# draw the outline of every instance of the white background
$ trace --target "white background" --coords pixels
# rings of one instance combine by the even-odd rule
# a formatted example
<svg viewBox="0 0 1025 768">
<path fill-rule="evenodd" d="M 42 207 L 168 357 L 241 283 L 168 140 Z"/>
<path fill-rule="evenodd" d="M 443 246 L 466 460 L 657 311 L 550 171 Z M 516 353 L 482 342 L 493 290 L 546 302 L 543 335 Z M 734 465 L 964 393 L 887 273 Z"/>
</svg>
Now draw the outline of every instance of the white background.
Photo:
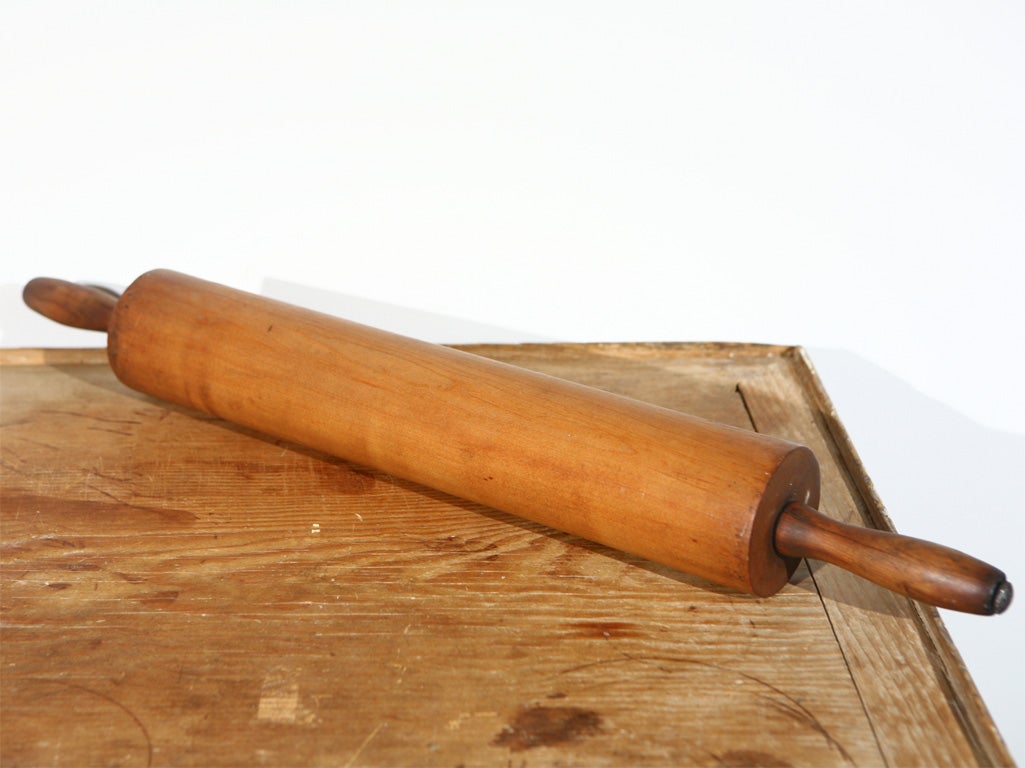
<svg viewBox="0 0 1025 768">
<path fill-rule="evenodd" d="M 347 2 L 213 3 L 7 2 L 0 9 L 0 345 L 9 346 L 101 346 L 103 337 L 57 328 L 20 307 L 20 285 L 38 274 L 123 286 L 149 267 L 165 266 L 437 341 L 602 340 L 731 340 L 807 346 L 899 530 L 965 548 L 1021 580 L 1025 490 L 1025 397 L 1021 395 L 1025 280 L 1025 7 L 1018 3 Z M 1025 763 L 1024 604 L 995 619 L 943 615 L 1017 760 Z"/>
</svg>

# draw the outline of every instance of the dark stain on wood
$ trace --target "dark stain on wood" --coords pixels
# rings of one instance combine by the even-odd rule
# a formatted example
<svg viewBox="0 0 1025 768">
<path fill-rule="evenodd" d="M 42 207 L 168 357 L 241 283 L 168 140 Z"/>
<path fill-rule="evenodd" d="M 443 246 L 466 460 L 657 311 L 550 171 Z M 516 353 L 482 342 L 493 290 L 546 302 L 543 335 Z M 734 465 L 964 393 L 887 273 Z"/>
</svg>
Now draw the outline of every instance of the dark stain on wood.
<svg viewBox="0 0 1025 768">
<path fill-rule="evenodd" d="M 602 639 L 633 637 L 638 637 L 642 636 L 639 626 L 633 623 L 609 621 L 581 621 L 570 624 L 575 635 L 583 637 Z"/>
<path fill-rule="evenodd" d="M 30 494 L 6 493 L 3 497 L 4 508 L 35 515 L 41 524 L 49 524 L 51 519 L 61 519 L 74 518 L 87 519 L 96 524 L 112 524 L 137 523 L 141 520 L 155 517 L 168 524 L 187 525 L 199 519 L 198 515 L 188 510 L 153 506 L 146 506 L 121 502 L 116 499 L 110 502 L 104 501 L 52 497 Z"/>
<path fill-rule="evenodd" d="M 166 605 L 175 602 L 178 598 L 180 594 L 180 590 L 165 590 L 127 596 L 127 599 L 133 599 L 148 605 Z"/>
<path fill-rule="evenodd" d="M 520 710 L 509 724 L 493 740 L 492 745 L 508 747 L 511 751 L 516 752 L 543 746 L 553 746 L 563 744 L 602 733 L 602 722 L 600 716 L 594 711 L 576 707 L 556 707 L 534 706 Z"/>
</svg>

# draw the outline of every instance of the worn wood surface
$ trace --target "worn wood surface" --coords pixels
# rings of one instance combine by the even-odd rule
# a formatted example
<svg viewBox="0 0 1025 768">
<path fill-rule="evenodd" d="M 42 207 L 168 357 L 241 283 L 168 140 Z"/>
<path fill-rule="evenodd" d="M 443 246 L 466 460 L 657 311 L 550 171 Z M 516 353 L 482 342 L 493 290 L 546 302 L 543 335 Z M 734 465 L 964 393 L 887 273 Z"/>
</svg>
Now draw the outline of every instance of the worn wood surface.
<svg viewBox="0 0 1025 768">
<path fill-rule="evenodd" d="M 802 567 L 778 596 L 751 598 L 588 542 L 139 395 L 116 383 L 101 352 L 6 350 L 1 360 L 2 409 L 0 761 L 4 766 L 163 765 L 893 765 L 1011 764 L 1011 760 L 935 613 L 829 566 Z M 837 518 L 887 528 L 889 523 L 800 349 L 722 345 L 527 345 L 474 347 L 478 353 L 706 417 L 802 442 L 816 450 L 823 468 L 822 510 Z"/>
</svg>

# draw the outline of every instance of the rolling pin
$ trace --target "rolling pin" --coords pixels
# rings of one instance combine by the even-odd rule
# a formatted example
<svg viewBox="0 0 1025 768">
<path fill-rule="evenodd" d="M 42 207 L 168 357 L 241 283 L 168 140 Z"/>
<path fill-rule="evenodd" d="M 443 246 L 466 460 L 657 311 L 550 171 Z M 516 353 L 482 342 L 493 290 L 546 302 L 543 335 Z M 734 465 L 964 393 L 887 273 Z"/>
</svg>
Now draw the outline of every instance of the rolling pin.
<svg viewBox="0 0 1025 768">
<path fill-rule="evenodd" d="M 120 381 L 141 392 L 661 563 L 726 587 L 765 597 L 783 588 L 803 556 L 824 560 L 911 598 L 949 609 L 987 615 L 1005 611 L 1014 594 L 1002 571 L 962 553 L 933 543 L 833 521 L 817 511 L 820 470 L 811 449 L 782 440 L 716 423 L 438 345 L 414 340 L 170 271 L 158 270 L 143 274 L 120 295 L 51 278 L 38 278 L 25 285 L 24 299 L 35 311 L 70 326 L 108 332 L 108 361 Z"/>
</svg>

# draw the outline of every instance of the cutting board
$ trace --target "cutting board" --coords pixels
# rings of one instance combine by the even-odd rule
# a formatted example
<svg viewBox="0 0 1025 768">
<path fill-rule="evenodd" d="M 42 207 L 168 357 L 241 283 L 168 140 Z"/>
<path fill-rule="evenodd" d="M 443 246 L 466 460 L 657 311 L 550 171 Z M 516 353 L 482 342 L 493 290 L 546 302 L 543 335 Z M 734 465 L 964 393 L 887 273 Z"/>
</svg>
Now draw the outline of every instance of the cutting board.
<svg viewBox="0 0 1025 768">
<path fill-rule="evenodd" d="M 935 610 L 908 601 L 828 565 L 803 565 L 780 594 L 761 600 L 426 488 L 134 393 L 116 382 L 101 350 L 2 350 L 2 406 L 0 761 L 4 766 L 472 766 L 1011 765 L 1011 759 Z M 468 351 L 806 445 L 817 453 L 823 470 L 822 512 L 846 521 L 893 529 L 803 349 L 792 347 L 721 344 L 543 344 L 461 347 Z"/>
</svg>

